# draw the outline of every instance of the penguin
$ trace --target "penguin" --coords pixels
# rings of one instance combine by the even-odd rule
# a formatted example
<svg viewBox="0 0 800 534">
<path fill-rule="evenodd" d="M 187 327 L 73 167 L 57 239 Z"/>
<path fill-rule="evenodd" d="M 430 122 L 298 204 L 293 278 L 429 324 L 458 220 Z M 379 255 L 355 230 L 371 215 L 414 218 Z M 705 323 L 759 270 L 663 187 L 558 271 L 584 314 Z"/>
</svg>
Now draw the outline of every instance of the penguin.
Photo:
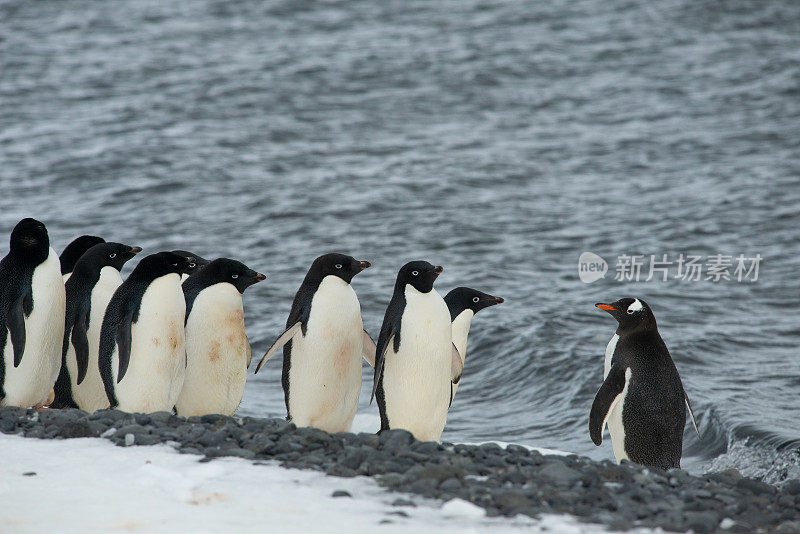
<svg viewBox="0 0 800 534">
<path fill-rule="evenodd" d="M 95 245 L 106 241 L 101 237 L 90 235 L 82 235 L 71 242 L 62 252 L 59 258 L 63 280 L 66 283 L 73 271 L 75 265 L 82 255 Z"/>
<path fill-rule="evenodd" d="M 463 359 L 453 342 L 450 312 L 442 297 L 433 288 L 434 282 L 443 271 L 442 266 L 435 266 L 425 261 L 413 261 L 404 265 L 398 273 L 393 295 L 385 314 L 376 349 L 373 396 L 377 398 L 381 421 L 381 431 L 397 428 L 407 429 L 419 441 L 440 441 L 451 399 L 451 384 L 459 382 L 463 368 Z"/>
<path fill-rule="evenodd" d="M 462 366 L 466 357 L 467 340 L 472 319 L 476 313 L 485 308 L 505 302 L 503 298 L 493 296 L 474 289 L 463 287 L 459 287 L 450 291 L 444 298 L 449 310 L 452 323 L 452 332 L 453 342 L 462 357 Z M 452 384 L 452 394 L 454 398 L 459 384 Z"/>
<path fill-rule="evenodd" d="M 618 327 L 606 350 L 606 360 L 604 366 L 604 381 L 596 395 L 590 411 L 589 425 L 590 435 L 596 446 L 601 445 L 604 428 L 607 422 L 611 436 L 616 461 L 629 460 L 645 466 L 666 469 L 680 467 L 684 426 L 687 407 L 695 430 L 699 434 L 691 407 L 675 365 L 666 346 L 659 333 L 654 315 L 645 301 L 635 298 L 624 298 L 610 304 L 598 303 L 596 307 L 609 313 L 618 321 Z"/>
<path fill-rule="evenodd" d="M 333 433 L 349 431 L 357 408 L 362 381 L 361 358 L 374 363 L 375 344 L 363 328 L 360 304 L 355 292 L 350 284 L 353 277 L 371 266 L 369 262 L 357 260 L 345 254 L 329 253 L 315 259 L 295 296 L 285 330 L 265 354 L 256 368 L 256 374 L 279 348 L 283 346 L 282 384 L 288 420 L 300 427 L 311 426 Z"/>
<path fill-rule="evenodd" d="M 190 276 L 208 264 L 210 260 L 208 260 L 188 251 L 180 250 L 173 250 L 172 252 L 181 256 L 194 258 L 194 261 L 188 263 L 185 267 L 181 275 L 181 283 L 184 283 L 188 278 Z"/>
<path fill-rule="evenodd" d="M 79 408 L 90 413 L 108 407 L 109 403 L 99 371 L 98 358 L 100 331 L 107 306 L 115 291 L 123 283 L 120 272 L 124 264 L 140 252 L 142 248 L 111 242 L 103 242 L 92 247 L 78 260 L 66 284 L 67 307 L 63 340 L 61 369 L 55 387 L 55 398 L 51 408 Z"/>
<path fill-rule="evenodd" d="M 108 305 L 101 328 L 99 347 L 99 368 L 110 407 L 129 412 L 171 411 L 177 400 L 185 377 L 186 363 L 184 328 L 186 305 L 179 277 L 194 260 L 171 252 L 160 252 L 143 258 L 123 283 L 117 288 Z"/>
<path fill-rule="evenodd" d="M 241 401 L 245 386 L 247 370 L 250 364 L 251 354 L 250 346 L 246 336 L 242 295 L 246 288 L 265 279 L 265 275 L 253 271 L 239 261 L 220 257 L 212 261 L 187 279 L 183 284 L 186 307 L 185 327 L 187 360 L 186 376 L 176 404 L 177 414 L 185 417 L 212 414 L 233 415 Z"/>
<path fill-rule="evenodd" d="M 0 350 L 0 406 L 16 406 L 25 407 L 40 406 L 46 403 L 59 372 L 61 361 L 60 352 L 63 335 L 66 303 L 65 290 L 58 257 L 50 245 L 48 233 L 44 224 L 32 218 L 25 218 L 16 225 L 10 236 L 10 251 L 0 262 Z"/>
</svg>

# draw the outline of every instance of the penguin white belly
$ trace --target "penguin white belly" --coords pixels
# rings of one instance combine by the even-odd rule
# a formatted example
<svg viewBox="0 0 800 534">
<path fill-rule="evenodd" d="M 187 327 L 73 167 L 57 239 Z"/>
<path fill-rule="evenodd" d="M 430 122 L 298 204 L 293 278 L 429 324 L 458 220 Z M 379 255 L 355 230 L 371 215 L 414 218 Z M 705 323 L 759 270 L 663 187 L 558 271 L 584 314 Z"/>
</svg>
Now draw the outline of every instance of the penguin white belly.
<svg viewBox="0 0 800 534">
<path fill-rule="evenodd" d="M 86 374 L 81 384 L 77 384 L 78 371 L 75 351 L 70 339 L 66 360 L 70 377 L 73 398 L 81 409 L 90 413 L 100 409 L 108 408 L 109 404 L 99 370 L 98 358 L 99 354 L 100 331 L 107 306 L 115 291 L 123 283 L 119 272 L 114 267 L 106 266 L 101 269 L 100 276 L 91 293 L 89 327 L 87 331 L 88 349 L 88 361 Z"/>
<path fill-rule="evenodd" d="M 619 339 L 619 335 L 615 334 L 611 339 L 607 345 L 605 353 L 604 368 L 603 380 L 606 379 L 610 371 L 612 360 L 613 355 L 615 351 L 617 343 Z"/>
<path fill-rule="evenodd" d="M 332 433 L 349 431 L 356 411 L 361 388 L 362 372 L 361 367 L 363 332 L 360 304 L 350 284 L 335 276 L 325 276 L 313 297 L 305 337 L 300 331 L 292 340 L 289 379 L 289 411 L 292 421 L 298 426 L 312 426 Z"/>
<path fill-rule="evenodd" d="M 0 405 L 30 407 L 46 401 L 60 371 L 66 304 L 65 288 L 60 270 L 60 262 L 54 250 L 50 248 L 48 258 L 34 269 L 31 282 L 33 305 L 32 313 L 25 320 L 26 339 L 24 352 L 19 367 L 14 368 L 14 353 L 9 335 L 4 350 L 5 373 L 4 386 L 5 396 Z"/>
<path fill-rule="evenodd" d="M 628 455 L 625 450 L 625 431 L 623 421 L 623 413 L 625 401 L 628 391 L 629 384 L 631 376 L 631 368 L 625 370 L 625 384 L 623 390 L 615 399 L 612 404 L 606 419 L 611 437 L 614 454 L 618 464 L 624 459 L 629 459 Z"/>
<path fill-rule="evenodd" d="M 240 404 L 245 386 L 247 370 L 247 346 L 241 294 L 230 283 L 219 283 L 202 290 L 196 297 L 186 324 L 186 350 L 188 361 L 185 380 L 176 404 L 178 414 L 182 416 L 217 414 L 232 416 Z"/>
<path fill-rule="evenodd" d="M 178 274 L 173 273 L 154 280 L 144 293 L 137 322 L 133 323 L 131 331 L 131 352 L 129 365 L 123 379 L 117 384 L 117 375 L 119 367 L 118 348 L 115 347 L 112 359 L 112 370 L 115 392 L 119 404 L 118 408 L 123 411 L 149 413 L 157 411 L 171 411 L 177 400 L 184 381 L 186 364 L 184 322 L 185 314 L 185 302 Z"/>
<path fill-rule="evenodd" d="M 403 312 L 399 352 L 394 353 L 392 345 L 387 352 L 383 373 L 383 386 L 386 414 L 391 428 L 402 428 L 411 432 L 420 441 L 438 441 L 444 428 L 450 401 L 451 383 L 452 329 L 448 308 L 439 294 L 434 290 L 423 294 L 409 285 L 405 289 L 406 306 Z"/>
<path fill-rule="evenodd" d="M 474 317 L 474 312 L 470 309 L 466 309 L 459 314 L 452 322 L 452 339 L 453 343 L 456 347 L 461 355 L 462 363 L 465 363 L 468 336 L 472 318 Z M 458 384 L 453 384 L 453 398 L 460 384 L 460 383 Z"/>
</svg>

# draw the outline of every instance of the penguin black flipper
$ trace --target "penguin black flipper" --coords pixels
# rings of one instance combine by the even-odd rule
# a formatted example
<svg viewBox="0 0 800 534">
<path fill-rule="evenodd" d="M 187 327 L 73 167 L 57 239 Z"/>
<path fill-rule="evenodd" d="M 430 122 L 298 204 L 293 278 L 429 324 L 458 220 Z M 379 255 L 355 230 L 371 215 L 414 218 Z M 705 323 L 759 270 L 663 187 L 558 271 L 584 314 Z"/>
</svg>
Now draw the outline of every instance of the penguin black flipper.
<svg viewBox="0 0 800 534">
<path fill-rule="evenodd" d="M 292 339 L 302 328 L 302 322 L 297 322 L 285 330 L 276 340 L 264 355 L 255 369 L 255 374 L 257 374 L 262 367 L 277 351 L 280 348 Z"/>
<path fill-rule="evenodd" d="M 86 299 L 82 304 L 72 327 L 72 343 L 75 350 L 77 367 L 77 373 L 76 382 L 78 385 L 82 383 L 88 371 L 89 345 L 87 333 L 89 320 L 89 299 Z"/>
<path fill-rule="evenodd" d="M 399 339 L 399 336 L 392 335 L 385 345 L 379 357 L 376 357 L 374 376 L 374 380 L 372 392 L 370 399 L 370 405 L 371 405 L 375 397 L 380 380 L 382 376 L 382 373 L 385 361 L 385 353 L 393 344 L 395 348 L 395 353 L 399 348 L 399 343 L 394 339 Z"/>
<path fill-rule="evenodd" d="M 616 399 L 623 391 L 625 384 L 625 372 L 621 365 L 612 365 L 608 375 L 596 395 L 590 413 L 589 428 L 592 441 L 598 446 L 602 444 L 602 437 L 603 425 L 613 404 Z"/>
<path fill-rule="evenodd" d="M 406 302 L 404 294 L 396 289 L 393 297 L 388 306 L 386 311 L 376 347 L 376 356 L 374 368 L 374 381 L 372 394 L 370 400 L 370 405 L 377 394 L 378 389 L 381 382 L 386 353 L 391 345 L 395 353 L 399 351 L 401 339 L 401 330 L 402 316 L 405 309 Z"/>
<path fill-rule="evenodd" d="M 14 352 L 14 368 L 18 367 L 21 361 L 24 352 L 26 341 L 25 318 L 30 315 L 33 305 L 32 296 L 30 290 L 19 297 L 11 306 L 8 313 L 7 326 L 9 331 Z"/>
<path fill-rule="evenodd" d="M 462 358 L 457 348 L 454 343 L 452 343 L 451 358 L 451 382 L 454 384 L 458 384 L 462 376 L 464 366 Z M 452 402 L 452 396 L 451 399 Z"/>
<path fill-rule="evenodd" d="M 132 338 L 132 327 L 134 312 L 131 308 L 124 316 L 121 322 L 118 326 L 115 337 L 118 349 L 119 368 L 118 371 L 117 384 L 123 379 L 129 365 L 130 361 Z"/>
<path fill-rule="evenodd" d="M 363 329 L 362 348 L 362 354 L 363 358 L 370 366 L 374 368 L 375 364 L 377 348 L 375 342 L 367 332 Z"/>
<path fill-rule="evenodd" d="M 247 360 L 245 369 L 249 369 L 250 366 L 252 361 L 252 348 L 248 337 L 245 334 L 245 341 L 247 357 Z"/>
<path fill-rule="evenodd" d="M 698 438 L 702 440 L 702 438 L 699 432 L 697 424 L 695 418 L 688 396 L 684 389 L 684 395 L 685 403 L 687 408 L 694 428 L 698 436 Z"/>
<path fill-rule="evenodd" d="M 309 289 L 304 286 L 301 286 L 294 298 L 293 304 L 286 325 L 286 329 L 276 340 L 264 355 L 256 368 L 255 373 L 256 375 L 261 368 L 277 351 L 280 348 L 288 343 L 287 348 L 290 351 L 291 346 L 290 341 L 300 330 L 305 337 L 314 291 Z"/>
</svg>

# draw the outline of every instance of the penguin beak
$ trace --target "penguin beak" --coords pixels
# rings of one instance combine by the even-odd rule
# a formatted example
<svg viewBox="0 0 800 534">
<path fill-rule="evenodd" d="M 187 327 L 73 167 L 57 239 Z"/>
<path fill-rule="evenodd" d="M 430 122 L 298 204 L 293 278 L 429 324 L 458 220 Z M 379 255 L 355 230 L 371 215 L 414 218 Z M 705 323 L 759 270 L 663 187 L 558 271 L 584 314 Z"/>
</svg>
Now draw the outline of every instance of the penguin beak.
<svg viewBox="0 0 800 534">
<path fill-rule="evenodd" d="M 257 283 L 266 279 L 266 275 L 260 273 L 256 273 L 256 275 L 254 276 L 255 282 L 253 283 Z"/>
<path fill-rule="evenodd" d="M 618 310 L 616 308 L 610 305 L 602 303 L 598 303 L 594 305 L 599 309 L 611 312 Z"/>
<path fill-rule="evenodd" d="M 443 268 L 442 266 L 435 266 L 434 271 L 435 274 L 438 275 L 442 273 L 444 269 Z"/>
<path fill-rule="evenodd" d="M 140 253 L 142 250 L 142 248 L 137 246 L 131 247 L 130 252 L 130 253 L 135 255 L 136 254 Z"/>
<path fill-rule="evenodd" d="M 493 297 L 493 300 L 495 304 L 499 304 L 504 302 L 504 299 L 500 297 Z"/>
<path fill-rule="evenodd" d="M 362 271 L 371 267 L 371 263 L 367 261 L 361 261 L 360 260 L 359 265 Z"/>
</svg>

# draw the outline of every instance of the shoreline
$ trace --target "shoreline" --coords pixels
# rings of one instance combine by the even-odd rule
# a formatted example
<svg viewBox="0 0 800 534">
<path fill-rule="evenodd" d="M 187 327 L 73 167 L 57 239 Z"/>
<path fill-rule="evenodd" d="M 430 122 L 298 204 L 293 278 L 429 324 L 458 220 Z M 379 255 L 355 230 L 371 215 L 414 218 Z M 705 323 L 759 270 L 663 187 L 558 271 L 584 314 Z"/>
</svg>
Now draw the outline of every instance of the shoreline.
<svg viewBox="0 0 800 534">
<path fill-rule="evenodd" d="M 254 462 L 277 461 L 282 467 L 314 470 L 336 477 L 369 476 L 387 490 L 440 500 L 463 499 L 484 509 L 488 517 L 525 515 L 536 518 L 546 514 L 568 514 L 580 521 L 622 531 L 640 527 L 659 528 L 670 531 L 721 532 L 800 532 L 800 479 L 788 480 L 779 487 L 741 476 L 735 469 L 696 477 L 680 469 L 663 471 L 626 463 L 622 465 L 571 455 L 546 455 L 522 445 L 501 446 L 492 442 L 480 445 L 418 442 L 407 431 L 395 430 L 380 434 L 330 434 L 314 428 L 299 428 L 281 419 L 210 415 L 185 419 L 165 412 L 150 414 L 130 414 L 111 409 L 90 414 L 74 409 L 41 411 L 9 407 L 0 408 L 0 432 L 44 439 L 102 437 L 119 446 L 167 444 L 182 453 L 202 456 L 201 463 L 221 457 L 240 457 Z M 404 506 L 402 496 L 398 495 L 398 507 Z"/>
</svg>

